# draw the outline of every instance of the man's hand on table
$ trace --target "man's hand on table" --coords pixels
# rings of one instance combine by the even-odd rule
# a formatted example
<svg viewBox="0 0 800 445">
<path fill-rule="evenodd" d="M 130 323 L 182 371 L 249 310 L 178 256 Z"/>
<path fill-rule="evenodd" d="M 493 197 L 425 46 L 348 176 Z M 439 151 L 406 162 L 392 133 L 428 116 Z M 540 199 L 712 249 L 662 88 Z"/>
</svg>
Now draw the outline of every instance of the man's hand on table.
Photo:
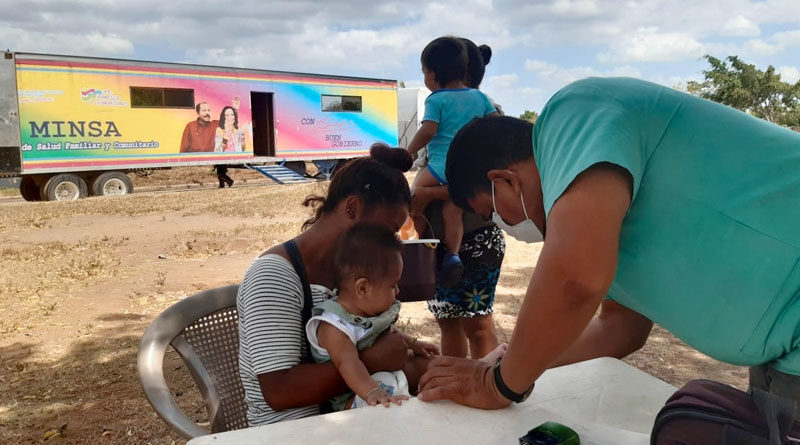
<svg viewBox="0 0 800 445">
<path fill-rule="evenodd" d="M 482 409 L 499 409 L 509 406 L 511 402 L 499 393 L 494 383 L 493 374 L 493 364 L 486 361 L 452 357 L 435 357 L 430 363 L 427 371 L 420 380 L 418 399 L 427 402 L 444 399 L 453 401 L 459 404 Z"/>
</svg>

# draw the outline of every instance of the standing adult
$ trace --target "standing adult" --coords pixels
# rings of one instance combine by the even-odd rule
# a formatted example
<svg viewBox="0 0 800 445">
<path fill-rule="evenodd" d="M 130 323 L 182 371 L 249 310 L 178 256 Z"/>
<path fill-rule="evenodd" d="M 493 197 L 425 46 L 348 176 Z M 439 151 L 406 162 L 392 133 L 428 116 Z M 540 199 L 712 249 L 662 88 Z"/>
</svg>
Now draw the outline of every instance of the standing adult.
<svg viewBox="0 0 800 445">
<path fill-rule="evenodd" d="M 537 377 L 548 367 L 604 356 L 622 357 L 643 346 L 655 321 L 701 352 L 728 363 L 751 366 L 751 385 L 800 401 L 800 230 L 800 176 L 800 135 L 728 107 L 640 80 L 620 78 L 589 78 L 567 86 L 550 98 L 535 125 L 512 118 L 480 119 L 468 125 L 455 137 L 446 163 L 450 194 L 457 204 L 499 221 L 511 235 L 529 242 L 544 239 L 544 245 L 522 305 L 507 353 L 494 367 L 463 359 L 435 360 L 421 382 L 423 400 L 447 398 L 473 406 L 494 409 L 525 398 Z"/>
<path fill-rule="evenodd" d="M 219 120 L 213 120 L 211 107 L 208 102 L 203 101 L 196 104 L 195 108 L 197 115 L 196 119 L 187 123 L 183 132 L 180 145 L 180 153 L 193 152 L 213 152 L 215 148 L 215 144 L 216 132 L 219 125 Z M 240 97 L 234 96 L 231 107 L 234 111 L 238 111 L 240 104 Z"/>
<path fill-rule="evenodd" d="M 291 260 L 285 244 L 272 247 L 252 263 L 245 275 L 237 297 L 240 340 L 239 365 L 247 406 L 247 417 L 251 426 L 311 416 L 320 413 L 319 405 L 349 389 L 332 362 L 314 363 L 309 353 L 303 317 L 304 301 L 304 283 Z M 398 231 L 408 215 L 410 191 L 403 173 L 411 167 L 410 155 L 404 150 L 390 148 L 384 145 L 373 145 L 370 156 L 352 160 L 336 171 L 330 183 L 327 196 L 309 196 L 304 204 L 316 207 L 315 216 L 304 224 L 305 231 L 294 239 L 314 304 L 331 297 L 335 284 L 333 257 L 336 241 L 355 223 L 372 223 Z M 399 333 L 389 333 L 380 336 L 372 347 L 361 352 L 360 357 L 370 372 L 403 370 L 408 378 L 410 388 L 414 388 L 428 361 L 419 357 L 408 359 L 408 346 Z"/>
<path fill-rule="evenodd" d="M 459 281 L 449 286 L 444 285 L 438 273 L 434 297 L 427 302 L 428 308 L 434 316 L 441 331 L 441 347 L 443 356 L 466 357 L 468 352 L 474 358 L 483 357 L 498 346 L 493 317 L 495 291 L 505 251 L 505 241 L 502 231 L 492 222 L 471 211 L 464 211 L 462 218 L 464 233 L 458 254 L 464 264 L 464 271 Z M 441 236 L 443 229 L 441 200 L 448 197 L 447 186 L 415 189 L 413 208 L 425 208 L 425 216 L 432 226 L 433 233 L 427 236 Z M 468 57 L 467 75 L 464 81 L 469 88 L 479 88 L 485 73 L 485 67 L 491 60 L 491 48 L 486 45 L 478 46 L 469 39 L 461 38 L 467 49 Z"/>
<path fill-rule="evenodd" d="M 224 188 L 226 184 L 230 188 L 234 184 L 234 180 L 228 175 L 228 166 L 220 164 L 214 166 L 219 183 L 219 188 Z"/>
</svg>

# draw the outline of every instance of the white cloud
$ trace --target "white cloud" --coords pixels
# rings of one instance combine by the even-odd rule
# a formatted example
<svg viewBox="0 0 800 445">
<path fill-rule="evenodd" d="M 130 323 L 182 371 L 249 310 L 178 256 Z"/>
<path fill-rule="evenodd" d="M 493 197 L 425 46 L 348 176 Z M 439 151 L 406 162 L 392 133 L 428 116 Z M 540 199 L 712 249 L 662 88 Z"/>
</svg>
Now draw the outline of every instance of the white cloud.
<svg viewBox="0 0 800 445">
<path fill-rule="evenodd" d="M 556 0 L 551 7 L 551 11 L 559 15 L 580 16 L 592 16 L 597 15 L 600 11 L 595 1 L 591 0 Z"/>
<path fill-rule="evenodd" d="M 609 70 L 600 70 L 587 66 L 583 66 L 568 68 L 539 60 L 529 60 L 525 60 L 525 69 L 534 73 L 541 80 L 551 86 L 560 87 L 577 80 L 589 77 L 641 77 L 642 74 L 640 70 L 629 66 L 619 66 Z"/>
<path fill-rule="evenodd" d="M 485 89 L 492 89 L 499 88 L 506 89 L 510 88 L 518 82 L 519 78 L 518 74 L 503 74 L 499 75 L 488 76 L 485 80 L 484 78 L 483 87 Z"/>
<path fill-rule="evenodd" d="M 686 33 L 676 32 L 659 32 L 657 27 L 639 28 L 635 34 L 621 41 L 611 45 L 612 52 L 599 54 L 597 59 L 603 62 L 670 62 L 695 59 L 701 56 L 706 50 L 705 46 Z"/>
<path fill-rule="evenodd" d="M 739 15 L 726 23 L 722 28 L 722 35 L 731 36 L 739 36 L 754 37 L 760 35 L 761 30 L 759 26 L 749 19 L 741 15 Z"/>
<path fill-rule="evenodd" d="M 800 80 L 800 72 L 797 68 L 789 66 L 780 66 L 777 70 L 781 76 L 781 80 L 788 83 L 793 84 Z"/>
<path fill-rule="evenodd" d="M 800 46 L 800 29 L 795 30 L 776 33 L 772 38 L 776 42 L 781 45 L 788 46 Z"/>
<path fill-rule="evenodd" d="M 77 34 L 69 32 L 44 32 L 34 33 L 23 29 L 11 27 L 5 28 L 0 27 L 0 41 L 7 43 L 7 47 L 16 51 L 82 55 L 89 54 L 104 56 L 126 56 L 134 54 L 134 46 L 133 42 L 118 35 L 111 33 L 92 32 L 88 34 Z"/>
<path fill-rule="evenodd" d="M 234 9 L 222 2 L 195 2 L 190 9 L 180 2 L 145 0 L 124 3 L 117 0 L 14 0 L 14 6 L 4 8 L 0 23 L 0 43 L 17 51 L 68 53 L 90 56 L 114 56 L 292 71 L 407 79 L 407 84 L 421 80 L 419 53 L 428 41 L 443 34 L 462 35 L 493 47 L 494 57 L 487 70 L 485 87 L 501 99 L 528 109 L 569 81 L 592 75 L 653 76 L 654 71 L 668 77 L 689 77 L 704 69 L 701 56 L 706 53 L 721 57 L 736 53 L 749 61 L 778 66 L 796 66 L 800 44 L 800 0 L 719 0 L 707 2 L 695 0 L 469 0 L 391 0 L 376 2 L 369 0 L 274 0 L 266 3 L 258 0 L 240 0 Z M 522 63 L 536 85 L 526 79 Z M 786 30 L 771 35 L 773 29 Z"/>
<path fill-rule="evenodd" d="M 770 56 L 775 54 L 779 52 L 783 49 L 781 44 L 771 44 L 767 42 L 760 39 L 753 39 L 748 41 L 743 49 L 743 51 L 749 54 L 753 54 L 759 56 Z"/>
</svg>

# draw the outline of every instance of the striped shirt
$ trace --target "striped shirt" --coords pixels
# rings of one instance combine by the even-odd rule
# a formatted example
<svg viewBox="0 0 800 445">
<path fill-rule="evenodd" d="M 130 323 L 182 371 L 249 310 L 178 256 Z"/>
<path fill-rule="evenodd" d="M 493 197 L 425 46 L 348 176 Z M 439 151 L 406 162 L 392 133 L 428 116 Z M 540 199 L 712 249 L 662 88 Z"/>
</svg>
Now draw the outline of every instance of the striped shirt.
<svg viewBox="0 0 800 445">
<path fill-rule="evenodd" d="M 247 407 L 247 416 L 250 426 L 274 423 L 286 420 L 308 417 L 319 414 L 318 405 L 279 411 L 272 410 L 263 398 L 257 375 L 291 368 L 303 362 L 310 362 L 302 320 L 302 311 L 304 299 L 301 281 L 290 262 L 281 256 L 272 253 L 256 259 L 246 272 L 237 297 L 237 308 L 239 319 L 239 366 Z M 314 305 L 330 297 L 331 292 L 323 286 L 310 284 Z"/>
</svg>

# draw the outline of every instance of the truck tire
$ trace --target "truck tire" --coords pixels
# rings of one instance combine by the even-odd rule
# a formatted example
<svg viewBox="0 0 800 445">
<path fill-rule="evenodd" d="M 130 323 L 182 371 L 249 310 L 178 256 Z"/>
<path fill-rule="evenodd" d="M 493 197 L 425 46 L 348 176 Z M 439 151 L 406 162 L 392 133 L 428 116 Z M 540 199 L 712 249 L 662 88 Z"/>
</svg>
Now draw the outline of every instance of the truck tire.
<svg viewBox="0 0 800 445">
<path fill-rule="evenodd" d="M 71 201 L 88 196 L 88 187 L 83 179 L 73 174 L 57 174 L 47 180 L 41 190 L 41 198 L 45 201 Z"/>
<path fill-rule="evenodd" d="M 109 171 L 101 174 L 92 180 L 91 189 L 92 195 L 97 196 L 120 196 L 132 193 L 133 191 L 133 183 L 126 173 L 118 171 Z"/>
<path fill-rule="evenodd" d="M 41 192 L 40 188 L 36 183 L 32 176 L 23 176 L 20 183 L 20 192 L 23 198 L 27 201 L 32 202 L 37 201 L 41 201 Z"/>
</svg>

